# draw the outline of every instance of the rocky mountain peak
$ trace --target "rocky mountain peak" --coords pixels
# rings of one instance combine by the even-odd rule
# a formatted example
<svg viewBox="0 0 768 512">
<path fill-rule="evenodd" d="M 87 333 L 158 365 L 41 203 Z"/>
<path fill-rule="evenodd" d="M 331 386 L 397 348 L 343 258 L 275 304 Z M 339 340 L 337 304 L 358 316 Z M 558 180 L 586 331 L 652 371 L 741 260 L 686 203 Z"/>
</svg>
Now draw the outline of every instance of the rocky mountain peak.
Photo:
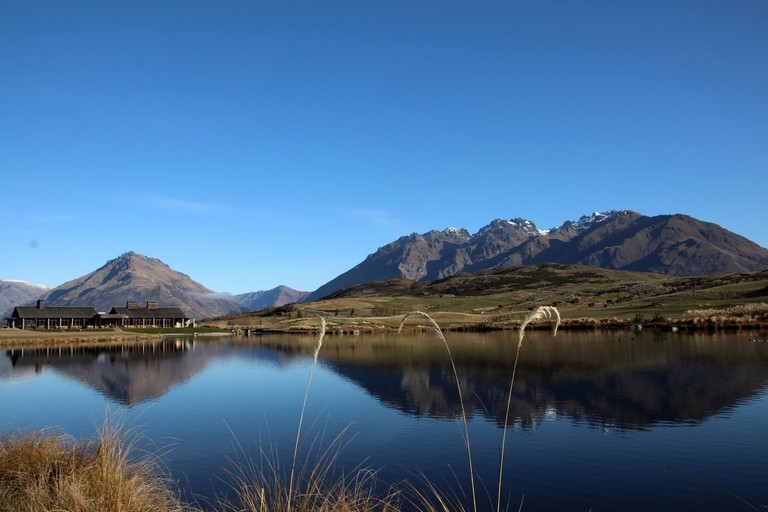
<svg viewBox="0 0 768 512">
<path fill-rule="evenodd" d="M 327 283 L 310 295 L 308 300 L 314 300 L 346 287 L 378 280 L 404 278 L 419 280 L 439 279 L 463 272 L 549 262 L 678 275 L 699 275 L 735 271 L 750 271 L 768 268 L 768 250 L 715 224 L 707 223 L 682 215 L 663 215 L 648 217 L 633 211 L 625 210 L 595 211 L 550 230 L 539 229 L 533 222 L 523 218 L 495 219 L 470 237 L 465 230 L 454 228 L 401 238 L 370 255 L 364 262 Z"/>
<path fill-rule="evenodd" d="M 622 210 L 610 210 L 603 212 L 594 211 L 593 213 L 586 215 L 582 215 L 577 221 L 569 220 L 565 221 L 562 225 L 549 230 L 550 233 L 571 232 L 582 232 L 598 224 L 608 221 L 614 220 L 622 216 L 631 215 L 640 216 L 640 214 L 624 209 Z"/>
<path fill-rule="evenodd" d="M 458 228 L 450 227 L 445 229 L 442 233 L 447 236 L 455 239 L 463 241 L 469 238 L 471 234 L 467 230 L 463 228 Z"/>
<path fill-rule="evenodd" d="M 546 235 L 546 231 L 538 229 L 533 222 L 522 218 L 516 218 L 509 220 L 501 219 L 497 218 L 487 225 L 483 227 L 468 240 L 466 244 L 470 245 L 479 243 L 490 238 L 497 239 L 509 243 L 516 243 L 534 236 Z"/>
<path fill-rule="evenodd" d="M 231 298 L 217 294 L 184 274 L 174 270 L 160 260 L 142 255 L 131 251 L 109 261 L 105 265 L 86 275 L 63 284 L 47 292 L 43 297 L 51 306 L 91 306 L 100 311 L 109 311 L 112 307 L 124 305 L 128 301 L 154 301 L 165 307 L 180 307 L 185 313 L 194 318 L 200 318 L 223 315 L 242 311 L 242 307 Z"/>
</svg>

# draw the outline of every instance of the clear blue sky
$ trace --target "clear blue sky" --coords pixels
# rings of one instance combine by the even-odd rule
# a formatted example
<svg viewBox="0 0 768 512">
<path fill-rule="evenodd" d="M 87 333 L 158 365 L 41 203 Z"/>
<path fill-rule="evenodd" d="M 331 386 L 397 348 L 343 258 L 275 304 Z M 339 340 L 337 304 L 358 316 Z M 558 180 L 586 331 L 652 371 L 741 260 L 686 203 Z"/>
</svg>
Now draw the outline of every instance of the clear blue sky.
<svg viewBox="0 0 768 512">
<path fill-rule="evenodd" d="M 419 0 L 285 1 L 1 0 L 0 13 L 0 279 L 20 279 L 53 287 L 89 272 L 129 250 L 159 259 L 217 292 L 241 293 L 284 285 L 311 291 L 403 234 L 460 226 L 474 232 L 496 218 L 525 217 L 545 229 L 596 210 L 628 208 L 647 215 L 682 213 L 723 226 L 766 247 L 768 243 L 768 11 L 767 1 L 439 1 Z"/>
</svg>

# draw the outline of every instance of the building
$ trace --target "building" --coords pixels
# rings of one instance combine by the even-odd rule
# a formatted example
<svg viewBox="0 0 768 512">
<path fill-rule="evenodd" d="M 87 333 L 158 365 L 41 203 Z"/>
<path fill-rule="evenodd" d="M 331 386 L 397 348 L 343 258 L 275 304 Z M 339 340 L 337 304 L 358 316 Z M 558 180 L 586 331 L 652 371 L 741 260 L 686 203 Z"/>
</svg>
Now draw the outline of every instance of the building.
<svg viewBox="0 0 768 512">
<path fill-rule="evenodd" d="M 179 307 L 159 307 L 157 302 L 148 301 L 142 309 L 137 301 L 128 301 L 125 307 L 113 307 L 109 313 L 99 313 L 92 307 L 45 307 L 45 300 L 37 300 L 37 306 L 16 306 L 8 322 L 8 327 L 23 329 L 60 329 L 65 328 L 72 329 L 100 327 L 145 327 L 176 328 L 189 326 L 190 321 Z"/>
<path fill-rule="evenodd" d="M 69 328 L 74 329 L 92 326 L 97 313 L 93 307 L 45 307 L 45 300 L 37 300 L 37 306 L 16 306 L 8 320 L 9 327 L 24 329 L 28 328 L 53 329 Z"/>
<path fill-rule="evenodd" d="M 187 327 L 189 320 L 181 309 L 176 307 L 159 307 L 157 302 L 148 301 L 145 308 L 139 307 L 138 301 L 128 301 L 125 307 L 113 307 L 111 311 L 106 316 L 119 318 L 122 322 L 119 326 L 134 327 L 160 327 L 164 328 Z"/>
</svg>

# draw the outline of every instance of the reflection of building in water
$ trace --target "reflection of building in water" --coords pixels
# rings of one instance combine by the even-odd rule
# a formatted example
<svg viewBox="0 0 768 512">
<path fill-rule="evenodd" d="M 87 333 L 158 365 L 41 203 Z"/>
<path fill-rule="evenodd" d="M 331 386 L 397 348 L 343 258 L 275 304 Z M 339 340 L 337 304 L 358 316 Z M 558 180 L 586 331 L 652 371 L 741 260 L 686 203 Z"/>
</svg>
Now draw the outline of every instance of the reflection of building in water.
<svg viewBox="0 0 768 512">
<path fill-rule="evenodd" d="M 39 349 L 17 349 L 5 351 L 14 371 L 24 371 L 27 367 L 39 373 L 48 367 L 97 389 L 113 400 L 126 405 L 132 405 L 161 396 L 174 386 L 189 379 L 203 368 L 215 353 L 210 351 L 195 351 L 195 343 L 189 340 L 177 339 L 163 341 L 159 343 L 132 344 L 104 347 L 81 347 L 69 346 Z"/>
</svg>

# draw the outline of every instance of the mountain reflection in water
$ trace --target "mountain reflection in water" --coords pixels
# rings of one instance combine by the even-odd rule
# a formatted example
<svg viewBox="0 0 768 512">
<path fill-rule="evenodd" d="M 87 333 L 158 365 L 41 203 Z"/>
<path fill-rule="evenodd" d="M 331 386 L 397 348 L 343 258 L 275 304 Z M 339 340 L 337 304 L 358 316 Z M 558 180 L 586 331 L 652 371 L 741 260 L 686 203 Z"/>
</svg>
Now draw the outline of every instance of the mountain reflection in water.
<svg viewBox="0 0 768 512">
<path fill-rule="evenodd" d="M 734 406 L 768 387 L 768 346 L 726 336 L 653 334 L 632 337 L 619 334 L 570 333 L 554 339 L 542 333 L 533 333 L 523 346 L 514 387 L 511 422 L 518 427 L 536 426 L 546 415 L 559 414 L 600 427 L 623 428 L 644 428 L 662 422 L 698 422 Z M 325 359 L 334 371 L 359 385 L 383 403 L 408 414 L 438 418 L 457 418 L 460 414 L 456 384 L 444 346 L 428 334 L 418 338 L 400 341 L 390 336 L 358 341 L 334 340 L 324 342 Z M 467 409 L 469 415 L 483 414 L 502 427 L 516 345 L 509 334 L 474 335 L 449 333 L 448 338 L 465 400 L 473 402 Z M 295 341 L 273 340 L 273 347 L 296 353 Z"/>
<path fill-rule="evenodd" d="M 252 357 L 268 359 L 277 357 L 274 351 L 261 349 L 250 345 L 246 347 L 214 342 L 202 344 L 194 339 L 176 338 L 153 343 L 100 346 L 68 346 L 39 349 L 21 349 L 7 350 L 6 354 L 11 364 L 11 371 L 0 371 L 0 381 L 5 374 L 29 372 L 32 368 L 38 374 L 47 368 L 92 387 L 108 398 L 124 406 L 132 406 L 156 399 L 164 395 L 172 388 L 193 378 L 214 360 L 251 353 Z"/>
<path fill-rule="evenodd" d="M 664 422 L 698 422 L 747 400 L 768 386 L 768 346 L 731 337 L 673 334 L 660 337 L 651 333 L 632 339 L 621 334 L 562 334 L 555 338 L 533 331 L 522 349 L 512 405 L 513 426 L 532 427 L 556 413 L 598 427 L 640 429 Z M 173 339 L 154 344 L 109 347 L 59 348 L 5 351 L 11 367 L 0 375 L 49 368 L 88 385 L 122 405 L 131 406 L 163 396 L 170 388 L 191 379 L 215 359 L 237 356 L 279 362 L 311 354 L 313 338 L 293 336 L 268 336 L 242 339 L 238 343 Z M 326 337 L 320 359 L 337 374 L 359 386 L 379 402 L 409 415 L 453 419 L 460 415 L 456 384 L 444 346 L 430 334 L 411 336 L 389 335 L 362 337 Z M 448 338 L 470 415 L 484 415 L 501 427 L 516 347 L 509 332 L 482 335 L 448 333 Z"/>
<path fill-rule="evenodd" d="M 554 339 L 548 332 L 530 331 L 526 336 L 516 377 L 504 490 L 514 508 L 524 496 L 526 510 L 553 512 L 563 510 L 743 510 L 746 502 L 765 509 L 768 448 L 764 438 L 768 415 L 768 343 L 755 343 L 739 333 L 717 335 L 597 333 L 560 332 Z M 145 449 L 162 451 L 163 459 L 185 496 L 211 499 L 230 490 L 232 461 L 247 455 L 257 459 L 267 450 L 278 455 L 280 467 L 290 467 L 299 413 L 312 360 L 315 336 L 268 335 L 248 338 L 170 339 L 158 344 L 9 350 L 0 358 L 0 422 L 5 430 L 55 427 L 79 437 L 89 436 L 103 411 L 146 433 Z M 369 461 L 383 486 L 411 479 L 418 472 L 452 490 L 469 486 L 456 383 L 444 345 L 430 331 L 419 335 L 326 336 L 308 400 L 306 446 L 326 433 L 325 444 L 340 431 L 354 438 L 337 457 L 337 470 L 347 471 Z M 500 432 L 516 346 L 516 332 L 470 334 L 446 333 L 468 410 L 473 463 L 479 481 L 493 493 L 498 470 Z"/>
</svg>

